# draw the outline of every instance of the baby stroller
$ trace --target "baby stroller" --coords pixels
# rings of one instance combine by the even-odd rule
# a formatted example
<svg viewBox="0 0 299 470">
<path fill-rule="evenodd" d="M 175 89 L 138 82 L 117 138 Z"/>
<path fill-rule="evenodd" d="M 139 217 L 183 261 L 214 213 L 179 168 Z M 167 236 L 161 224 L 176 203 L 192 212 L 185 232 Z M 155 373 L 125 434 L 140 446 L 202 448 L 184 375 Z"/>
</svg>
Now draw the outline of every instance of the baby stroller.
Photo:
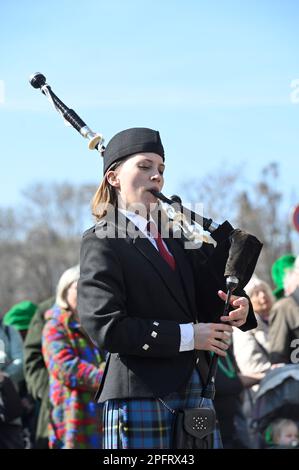
<svg viewBox="0 0 299 470">
<path fill-rule="evenodd" d="M 258 445 L 259 448 L 273 448 L 269 438 L 269 426 L 276 418 L 285 418 L 299 423 L 299 365 L 295 364 L 289 364 L 272 370 L 267 373 L 260 383 L 260 385 L 254 401 L 252 417 L 253 417 L 252 425 L 256 432 Z"/>
</svg>

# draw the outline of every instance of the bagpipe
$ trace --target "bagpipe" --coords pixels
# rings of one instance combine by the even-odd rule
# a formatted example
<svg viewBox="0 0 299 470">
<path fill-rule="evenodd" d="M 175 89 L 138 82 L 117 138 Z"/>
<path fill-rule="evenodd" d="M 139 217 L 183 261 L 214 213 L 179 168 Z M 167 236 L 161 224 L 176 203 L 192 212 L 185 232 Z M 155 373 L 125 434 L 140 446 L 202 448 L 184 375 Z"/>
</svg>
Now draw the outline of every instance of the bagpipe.
<svg viewBox="0 0 299 470">
<path fill-rule="evenodd" d="M 77 130 L 83 137 L 89 140 L 88 148 L 92 150 L 97 150 L 101 153 L 105 148 L 103 145 L 104 140 L 103 136 L 92 131 L 85 123 L 76 113 L 75 111 L 67 107 L 54 93 L 51 88 L 46 82 L 46 78 L 43 74 L 39 73 L 34 73 L 29 77 L 29 82 L 35 89 L 40 89 L 43 94 L 48 98 L 50 102 L 54 107 L 62 116 L 64 120 Z"/>
<path fill-rule="evenodd" d="M 239 229 L 235 229 L 226 221 L 220 225 L 216 223 L 211 219 L 206 218 L 183 206 L 179 196 L 174 196 L 170 199 L 166 197 L 161 193 L 155 191 L 151 191 L 158 199 L 167 204 L 175 207 L 175 211 L 182 214 L 187 217 L 190 224 L 198 224 L 202 226 L 203 230 L 210 232 L 211 236 L 217 243 L 225 242 L 227 247 L 222 253 L 223 257 L 216 267 L 216 274 L 220 280 L 219 285 L 223 284 L 223 279 L 227 290 L 227 298 L 224 307 L 223 315 L 227 316 L 230 308 L 231 296 L 236 289 L 243 289 L 250 279 L 253 273 L 262 248 L 262 243 L 254 236 Z M 36 73 L 30 76 L 29 82 L 34 88 L 39 89 L 49 100 L 54 107 L 70 125 L 76 129 L 83 137 L 89 140 L 88 148 L 92 150 L 97 150 L 102 156 L 105 150 L 104 141 L 103 136 L 92 131 L 78 115 L 75 111 L 67 107 L 54 93 L 51 88 L 46 82 L 46 77 L 40 73 Z M 213 398 L 215 393 L 214 386 L 214 381 L 217 368 L 217 362 L 218 356 L 214 353 L 210 366 L 208 378 L 203 395 L 206 398 Z M 219 303 L 212 303 L 210 309 L 218 307 Z"/>
</svg>

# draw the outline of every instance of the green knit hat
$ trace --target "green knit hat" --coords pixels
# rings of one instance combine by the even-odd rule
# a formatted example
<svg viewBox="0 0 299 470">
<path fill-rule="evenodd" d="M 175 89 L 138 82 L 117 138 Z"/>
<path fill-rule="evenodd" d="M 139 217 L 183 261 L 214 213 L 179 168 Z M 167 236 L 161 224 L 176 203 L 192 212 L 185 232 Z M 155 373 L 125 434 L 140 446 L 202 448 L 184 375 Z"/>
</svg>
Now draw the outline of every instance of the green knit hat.
<svg viewBox="0 0 299 470">
<path fill-rule="evenodd" d="M 284 292 L 284 288 L 283 283 L 286 272 L 293 267 L 296 257 L 291 254 L 286 254 L 279 258 L 273 263 L 271 271 L 272 279 L 276 287 L 273 291 L 273 293 L 277 299 L 283 298 Z"/>
<path fill-rule="evenodd" d="M 23 330 L 27 330 L 29 326 L 30 321 L 37 309 L 37 305 L 36 305 L 29 301 L 23 301 L 17 304 L 16 304 L 4 315 L 3 320 L 4 325 L 10 325 L 21 331 Z"/>
</svg>

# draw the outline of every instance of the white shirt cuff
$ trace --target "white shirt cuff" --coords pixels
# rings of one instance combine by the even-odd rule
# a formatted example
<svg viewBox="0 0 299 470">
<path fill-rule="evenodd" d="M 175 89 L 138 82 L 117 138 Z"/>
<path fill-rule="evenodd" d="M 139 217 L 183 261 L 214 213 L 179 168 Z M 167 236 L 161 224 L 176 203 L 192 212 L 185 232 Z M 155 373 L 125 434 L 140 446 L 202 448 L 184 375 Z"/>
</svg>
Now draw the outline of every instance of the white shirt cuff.
<svg viewBox="0 0 299 470">
<path fill-rule="evenodd" d="M 189 351 L 190 350 L 194 350 L 194 331 L 192 322 L 187 324 L 180 324 L 180 327 L 181 339 L 179 352 Z"/>
</svg>

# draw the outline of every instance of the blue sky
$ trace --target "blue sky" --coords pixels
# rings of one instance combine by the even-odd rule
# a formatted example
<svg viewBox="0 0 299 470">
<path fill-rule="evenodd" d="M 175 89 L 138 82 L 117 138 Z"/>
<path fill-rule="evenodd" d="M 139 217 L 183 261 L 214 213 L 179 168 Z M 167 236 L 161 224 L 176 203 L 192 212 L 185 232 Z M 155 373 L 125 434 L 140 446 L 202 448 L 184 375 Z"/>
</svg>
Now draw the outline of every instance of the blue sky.
<svg viewBox="0 0 299 470">
<path fill-rule="evenodd" d="M 299 2 L 295 0 L 245 0 L 241 1 L 165 0 L 118 0 L 102 1 L 54 0 L 47 2 L 24 0 L 1 0 L 0 5 L 0 100 L 0 110 L 1 206 L 15 205 L 20 199 L 20 191 L 32 182 L 69 181 L 76 184 L 100 181 L 102 173 L 102 164 L 97 153 L 88 150 L 86 141 L 72 128 L 66 128 L 62 120 L 39 91 L 33 89 L 28 82 L 29 75 L 37 71 L 44 73 L 54 92 L 70 107 L 74 108 L 92 129 L 103 134 L 107 141 L 118 131 L 135 125 L 159 129 L 166 151 L 167 172 L 164 194 L 176 193 L 179 186 L 191 177 L 199 178 L 223 167 L 228 169 L 242 164 L 245 177 L 253 181 L 258 178 L 261 168 L 271 161 L 280 161 L 281 189 L 288 200 L 292 188 L 298 199 L 299 104 L 291 101 L 291 82 L 299 77 Z"/>
</svg>

